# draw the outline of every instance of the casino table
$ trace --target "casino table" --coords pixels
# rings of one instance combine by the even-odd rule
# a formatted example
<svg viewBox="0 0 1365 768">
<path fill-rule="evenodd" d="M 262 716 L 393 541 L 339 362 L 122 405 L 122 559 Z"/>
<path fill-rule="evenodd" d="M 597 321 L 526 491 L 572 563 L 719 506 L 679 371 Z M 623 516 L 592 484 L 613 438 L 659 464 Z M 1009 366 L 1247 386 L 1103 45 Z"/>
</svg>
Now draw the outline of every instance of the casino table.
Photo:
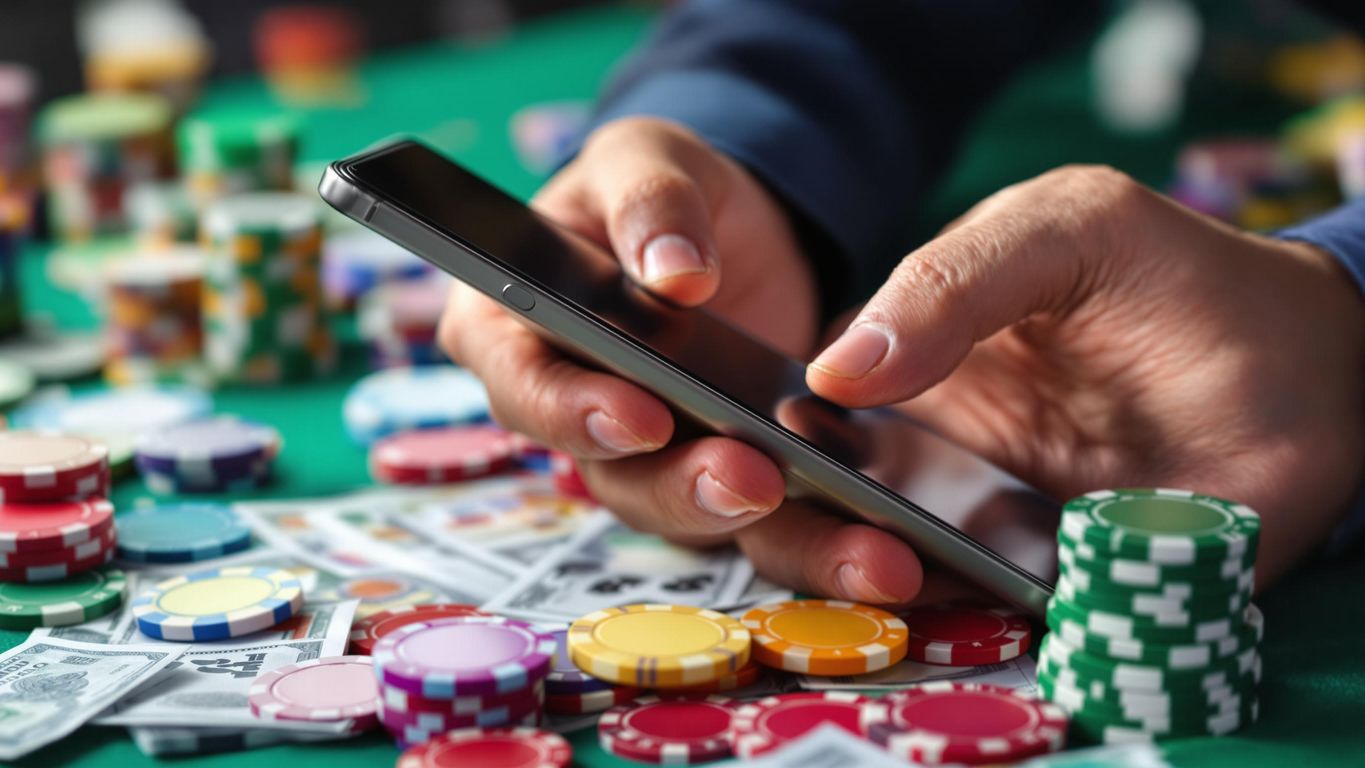
<svg viewBox="0 0 1365 768">
<path fill-rule="evenodd" d="M 645 10 L 623 5 L 561 15 L 523 25 L 500 38 L 475 45 L 442 43 L 384 52 L 362 65 L 359 106 L 300 110 L 306 127 L 305 160 L 326 161 L 352 152 L 399 132 L 420 136 L 519 196 L 529 196 L 541 180 L 518 163 L 508 138 L 507 121 L 518 108 L 531 103 L 590 97 L 614 62 L 638 39 L 651 18 Z M 1365 637 L 1365 560 L 1356 555 L 1308 564 L 1259 599 L 1267 620 L 1259 723 L 1231 737 L 1183 741 L 1165 746 L 1169 760 L 1183 766 L 1261 766 L 1359 764 L 1365 759 L 1365 663 L 1359 650 Z M 1089 106 L 1088 51 L 1076 48 L 1021 77 L 995 100 L 966 138 L 950 174 L 931 201 L 914 214 L 917 227 L 925 237 L 978 198 L 1004 185 L 1067 161 L 1109 162 L 1154 185 L 1163 182 L 1180 142 L 1217 131 L 1267 131 L 1290 114 L 1286 106 L 1249 101 L 1234 89 L 1199 88 L 1179 128 L 1141 138 L 1113 136 L 1099 126 Z M 350 382 L 364 371 L 363 353 L 349 350 L 340 374 L 324 381 L 285 388 L 225 389 L 216 393 L 217 409 L 276 424 L 286 440 L 272 496 L 315 496 L 352 490 L 367 483 L 365 457 L 344 435 L 339 404 Z M 372 734 L 352 740 L 176 759 L 190 765 L 306 768 L 392 765 L 398 751 L 386 736 Z M 122 728 L 90 727 L 19 762 L 26 766 L 139 766 L 156 762 L 138 752 Z M 25 255 L 24 274 L 27 305 L 77 329 L 95 322 L 79 298 L 52 289 L 43 276 L 45 248 L 36 245 Z M 207 112 L 269 107 L 272 96 L 258 79 L 246 78 L 213 83 L 200 107 Z M 577 765 L 627 765 L 601 751 L 591 730 L 573 735 Z M 122 482 L 114 498 L 121 507 L 146 493 L 136 480 Z M 8 648 L 24 639 L 22 633 L 2 632 L 0 642 Z"/>
</svg>

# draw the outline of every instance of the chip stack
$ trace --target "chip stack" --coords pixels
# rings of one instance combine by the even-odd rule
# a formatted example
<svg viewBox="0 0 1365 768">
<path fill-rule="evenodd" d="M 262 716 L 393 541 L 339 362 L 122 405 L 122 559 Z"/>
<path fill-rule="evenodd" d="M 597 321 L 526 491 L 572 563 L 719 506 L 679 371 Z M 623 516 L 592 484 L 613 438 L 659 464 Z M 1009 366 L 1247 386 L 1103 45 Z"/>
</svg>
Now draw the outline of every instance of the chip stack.
<svg viewBox="0 0 1365 768">
<path fill-rule="evenodd" d="M 328 326 L 320 278 L 321 215 L 312 200 L 302 195 L 283 193 L 252 193 L 225 199 L 215 204 L 205 215 L 202 230 L 211 250 L 204 304 L 207 358 L 213 375 L 220 380 L 254 384 L 274 384 L 316 377 L 330 372 L 336 364 L 336 346 Z"/>
<path fill-rule="evenodd" d="M 153 94 L 110 93 L 72 96 L 51 103 L 40 118 L 39 138 L 43 148 L 43 166 L 48 195 L 48 210 L 52 232 L 66 243 L 83 242 L 99 235 L 124 233 L 128 229 L 125 194 L 133 185 L 166 177 L 169 171 L 167 147 L 172 110 L 163 99 Z"/>
<path fill-rule="evenodd" d="M 328 236 L 323 248 L 324 284 L 329 304 L 336 309 L 352 309 L 362 296 L 385 284 L 414 280 L 432 274 L 433 269 L 427 262 L 389 239 L 369 230 L 353 229 Z M 449 281 L 443 280 L 440 287 L 444 289 Z"/>
<path fill-rule="evenodd" d="M 374 643 L 372 657 L 379 687 L 378 719 L 404 748 L 424 743 L 445 733 L 462 729 L 537 725 L 541 722 L 545 682 L 556 652 L 556 638 L 541 629 L 526 623 L 495 616 L 467 616 L 431 619 L 400 626 Z"/>
<path fill-rule="evenodd" d="M 127 258 L 111 264 L 106 276 L 108 318 L 106 326 L 107 360 L 104 373 L 107 381 L 116 386 L 184 382 L 201 385 L 209 384 L 203 356 L 202 294 L 205 257 L 198 249 L 182 248 L 165 254 Z"/>
<path fill-rule="evenodd" d="M 238 492 L 256 489 L 270 480 L 275 460 L 282 446 L 280 435 L 273 427 L 228 416 L 218 416 L 172 425 L 144 434 L 136 443 L 136 463 L 147 487 L 155 493 L 215 493 Z"/>
<path fill-rule="evenodd" d="M 293 187 L 293 168 L 298 152 L 300 129 L 294 119 L 281 115 L 218 115 L 212 116 L 192 116 L 181 122 L 177 137 L 180 167 L 192 201 L 200 211 L 227 197 L 256 191 L 290 191 Z"/>
<path fill-rule="evenodd" d="M 196 240 L 198 232 L 197 214 L 183 185 L 177 181 L 142 183 L 129 191 L 127 208 L 131 229 L 138 247 L 149 252 L 158 252 L 172 249 L 176 243 L 189 243 Z"/>
<path fill-rule="evenodd" d="M 174 3 L 97 3 L 84 7 L 78 19 L 79 40 L 83 49 L 86 81 L 91 91 L 148 92 L 164 97 L 178 115 L 184 114 L 197 98 L 211 59 L 210 47 L 194 17 Z"/>
<path fill-rule="evenodd" d="M 1043 694 L 1071 713 L 1073 733 L 1086 740 L 1106 743 L 1226 734 L 1256 721 L 1256 689 L 1262 668 L 1257 646 L 1263 634 L 1263 618 L 1251 600 L 1260 516 L 1245 506 L 1212 497 L 1165 489 L 1129 489 L 1089 493 L 1065 504 L 1058 535 L 1061 572 L 1047 610 L 1048 635 L 1040 646 L 1038 675 Z"/>
<path fill-rule="evenodd" d="M 379 482 L 408 485 L 431 485 L 468 481 L 507 471 L 515 466 L 519 448 L 511 434 L 495 425 L 472 425 L 400 432 L 375 443 L 370 450 L 370 473 Z"/>
<path fill-rule="evenodd" d="M 369 349 L 371 367 L 377 369 L 441 364 L 448 361 L 438 342 L 439 322 L 446 303 L 449 281 L 440 277 L 420 280 L 391 283 L 380 286 L 362 296 L 358 304 L 358 333 Z"/>
</svg>

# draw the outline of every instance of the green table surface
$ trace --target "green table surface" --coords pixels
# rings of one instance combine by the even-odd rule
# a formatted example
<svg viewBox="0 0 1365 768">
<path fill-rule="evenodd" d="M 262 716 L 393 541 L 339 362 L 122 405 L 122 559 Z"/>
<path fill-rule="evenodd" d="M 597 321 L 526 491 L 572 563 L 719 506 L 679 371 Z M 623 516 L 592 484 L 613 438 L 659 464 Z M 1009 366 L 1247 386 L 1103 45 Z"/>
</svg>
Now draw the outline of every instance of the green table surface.
<svg viewBox="0 0 1365 768">
<path fill-rule="evenodd" d="M 306 129 L 305 160 L 330 161 L 399 132 L 421 136 L 519 196 L 528 197 L 542 181 L 518 163 L 508 138 L 508 118 L 528 103 L 591 97 L 614 62 L 638 40 L 651 18 L 645 11 L 625 6 L 562 15 L 522 26 L 504 37 L 478 45 L 436 44 L 384 53 L 365 63 L 359 75 L 364 98 L 355 107 L 300 110 Z M 1365 633 L 1365 602 L 1357 585 L 1365 584 L 1365 564 L 1359 556 L 1310 564 L 1260 598 L 1267 618 L 1260 723 L 1231 737 L 1167 744 L 1168 759 L 1183 766 L 1262 766 L 1359 764 L 1365 761 L 1365 662 L 1359 653 Z M 1204 134 L 1272 130 L 1290 111 L 1284 106 L 1246 101 L 1244 92 L 1223 87 L 1197 87 L 1186 116 L 1171 130 L 1140 138 L 1114 136 L 1100 127 L 1090 107 L 1086 50 L 1076 49 L 1020 77 L 992 105 L 971 130 L 948 179 L 914 219 L 924 237 L 979 198 L 1000 187 L 1065 162 L 1108 162 L 1154 185 L 1164 181 L 1179 143 Z M 344 435 L 339 406 L 350 382 L 364 371 L 363 352 L 349 349 L 340 374 L 326 381 L 284 388 L 226 389 L 216 393 L 217 409 L 276 424 L 288 446 L 280 459 L 280 481 L 268 492 L 273 496 L 315 496 L 352 490 L 367 483 L 364 455 Z M 174 760 L 196 766 L 331 767 L 391 765 L 399 752 L 385 735 L 373 734 L 343 742 L 290 746 Z M 18 762 L 23 766 L 138 766 L 157 762 L 140 754 L 122 728 L 89 727 Z M 95 320 L 79 299 L 50 287 L 43 277 L 44 246 L 27 252 L 23 276 L 30 310 L 50 314 L 69 327 L 89 326 Z M 273 99 L 259 80 L 214 82 L 200 108 L 206 111 L 271 108 Z M 591 729 L 572 736 L 577 765 L 628 765 L 602 752 Z M 114 499 L 121 507 L 146 493 L 134 479 L 120 484 Z M 22 641 L 23 633 L 2 632 L 2 648 Z"/>
</svg>

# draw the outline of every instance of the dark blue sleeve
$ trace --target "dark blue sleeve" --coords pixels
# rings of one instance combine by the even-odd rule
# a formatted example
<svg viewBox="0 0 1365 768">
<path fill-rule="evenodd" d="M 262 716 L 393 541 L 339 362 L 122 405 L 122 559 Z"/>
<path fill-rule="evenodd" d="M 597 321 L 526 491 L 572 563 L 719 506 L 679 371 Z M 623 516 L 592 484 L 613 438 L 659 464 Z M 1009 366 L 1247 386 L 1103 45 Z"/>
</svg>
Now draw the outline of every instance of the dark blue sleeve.
<svg viewBox="0 0 1365 768">
<path fill-rule="evenodd" d="M 806 218 L 833 241 L 842 269 L 823 271 L 848 278 L 830 299 L 839 303 L 878 287 L 888 270 L 909 248 L 910 211 L 946 166 L 973 113 L 1013 72 L 1095 24 L 1104 5 L 1096 0 L 691 0 L 667 14 L 642 47 L 620 70 L 603 97 L 596 123 L 630 115 L 655 115 L 682 123 L 759 175 L 798 217 Z"/>
</svg>

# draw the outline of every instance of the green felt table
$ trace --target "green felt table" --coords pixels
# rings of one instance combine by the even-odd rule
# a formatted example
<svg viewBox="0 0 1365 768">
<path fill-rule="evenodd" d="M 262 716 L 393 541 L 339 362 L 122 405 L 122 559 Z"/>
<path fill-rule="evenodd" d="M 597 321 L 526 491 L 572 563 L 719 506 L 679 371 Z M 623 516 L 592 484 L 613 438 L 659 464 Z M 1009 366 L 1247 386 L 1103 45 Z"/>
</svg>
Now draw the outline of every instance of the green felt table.
<svg viewBox="0 0 1365 768">
<path fill-rule="evenodd" d="M 305 161 L 330 161 L 398 132 L 421 136 L 519 196 L 529 196 L 542 181 L 518 163 L 507 135 L 508 118 L 524 104 L 591 97 L 614 62 L 638 39 L 650 20 L 647 12 L 626 6 L 563 15 L 520 27 L 504 37 L 478 45 L 435 44 L 379 54 L 363 66 L 360 77 L 364 97 L 354 107 L 301 110 L 306 127 Z M 1267 618 L 1260 723 L 1232 737 L 1167 744 L 1168 758 L 1180 765 L 1261 766 L 1359 764 L 1365 751 L 1365 667 L 1358 650 L 1365 635 L 1364 563 L 1359 557 L 1309 564 L 1261 598 Z M 1198 91 L 1188 114 L 1175 129 L 1138 139 L 1110 135 L 1099 126 L 1090 107 L 1086 51 L 1077 49 L 1024 75 L 999 97 L 970 132 L 951 173 L 932 200 L 913 216 L 925 237 L 978 198 L 1001 186 L 1065 162 L 1109 162 L 1154 185 L 1163 182 L 1175 150 L 1186 137 L 1214 132 L 1270 130 L 1289 113 L 1283 106 L 1259 104 L 1250 109 L 1235 90 L 1209 88 Z M 363 454 L 344 437 L 339 405 L 350 382 L 364 371 L 363 353 L 348 349 L 341 374 L 326 381 L 280 388 L 226 389 L 216 393 L 217 408 L 275 424 L 287 442 L 273 496 L 312 496 L 351 490 L 368 483 Z M 247 752 L 176 759 L 197 766 L 288 768 L 392 765 L 398 753 L 388 738 L 374 734 L 345 742 L 277 747 Z M 138 766 L 157 762 L 139 753 L 122 728 L 85 727 L 76 734 L 19 762 L 23 766 Z M 78 298 L 53 289 L 44 279 L 42 245 L 25 254 L 24 277 L 29 309 L 50 314 L 69 327 L 89 326 L 95 320 Z M 213 83 L 201 108 L 207 111 L 269 108 L 272 98 L 259 80 L 251 78 Z M 578 765 L 627 765 L 601 751 L 591 730 L 572 736 Z M 120 484 L 114 499 L 121 507 L 146 493 L 134 479 Z M 21 633 L 3 632 L 0 648 L 22 641 Z"/>
</svg>

